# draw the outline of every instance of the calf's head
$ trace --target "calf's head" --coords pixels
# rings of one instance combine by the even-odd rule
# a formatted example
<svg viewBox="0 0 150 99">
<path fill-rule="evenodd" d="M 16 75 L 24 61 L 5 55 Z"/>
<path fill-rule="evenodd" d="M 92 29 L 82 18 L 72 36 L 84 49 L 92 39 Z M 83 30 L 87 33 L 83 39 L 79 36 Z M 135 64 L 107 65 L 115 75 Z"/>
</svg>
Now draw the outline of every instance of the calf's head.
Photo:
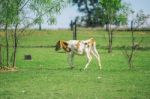
<svg viewBox="0 0 150 99">
<path fill-rule="evenodd" d="M 60 40 L 56 43 L 55 50 L 56 51 L 57 51 L 61 49 L 61 41 Z"/>
</svg>

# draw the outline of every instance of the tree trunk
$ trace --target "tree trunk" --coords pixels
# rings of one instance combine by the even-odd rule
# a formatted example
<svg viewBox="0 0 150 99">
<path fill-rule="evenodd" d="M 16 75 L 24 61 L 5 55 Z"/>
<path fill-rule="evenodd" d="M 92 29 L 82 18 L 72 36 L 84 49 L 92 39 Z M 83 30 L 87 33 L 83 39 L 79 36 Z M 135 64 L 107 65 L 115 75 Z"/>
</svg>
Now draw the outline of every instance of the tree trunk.
<svg viewBox="0 0 150 99">
<path fill-rule="evenodd" d="M 130 56 L 128 61 L 129 65 L 130 70 L 131 69 L 133 65 L 132 64 L 133 55 L 135 50 L 134 46 L 135 46 L 134 42 L 135 43 L 134 33 L 133 28 L 133 21 L 131 21 L 131 27 L 132 37 L 131 35 L 132 39 L 132 43 Z"/>
<path fill-rule="evenodd" d="M 91 12 L 88 6 L 88 0 L 84 0 L 85 7 L 87 12 L 88 17 L 86 21 L 87 23 L 86 22 L 87 27 L 91 26 L 92 25 L 91 20 Z"/>
<path fill-rule="evenodd" d="M 6 41 L 6 65 L 8 68 L 9 64 L 9 48 L 8 35 L 8 24 L 6 24 L 5 27 L 5 33 L 6 39 L 5 37 Z"/>
<path fill-rule="evenodd" d="M 106 31 L 110 30 L 109 29 L 109 24 L 106 24 Z"/>
<path fill-rule="evenodd" d="M 15 67 L 16 63 L 16 59 L 17 47 L 17 30 L 18 24 L 16 24 L 14 34 L 14 46 L 13 59 L 13 66 L 11 67 Z"/>
<path fill-rule="evenodd" d="M 1 50 L 1 44 L 0 46 L 0 68 L 2 65 L 2 56 L 1 52 L 2 48 Z"/>
<path fill-rule="evenodd" d="M 108 53 L 111 53 L 112 51 L 112 41 L 113 35 L 112 37 L 113 34 L 111 30 L 111 24 L 108 24 L 108 40 L 109 40 L 108 44 L 109 42 L 108 47 Z"/>
<path fill-rule="evenodd" d="M 43 24 L 39 23 L 39 28 L 40 32 L 42 29 L 42 25 Z"/>
<path fill-rule="evenodd" d="M 132 66 L 132 62 L 134 51 L 133 47 L 132 47 L 130 55 L 128 61 L 129 67 L 131 70 Z"/>
</svg>

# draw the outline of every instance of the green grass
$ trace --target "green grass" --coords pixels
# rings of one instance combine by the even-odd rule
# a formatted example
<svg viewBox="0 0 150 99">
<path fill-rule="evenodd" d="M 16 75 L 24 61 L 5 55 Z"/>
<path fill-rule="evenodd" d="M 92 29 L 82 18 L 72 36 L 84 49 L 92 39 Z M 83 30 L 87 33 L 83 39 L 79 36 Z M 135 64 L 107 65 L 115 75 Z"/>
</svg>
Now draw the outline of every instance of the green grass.
<svg viewBox="0 0 150 99">
<path fill-rule="evenodd" d="M 66 53 L 58 53 L 54 51 L 54 48 L 18 48 L 17 59 L 17 70 L 19 71 L 13 72 L 6 72 L 0 73 L 0 99 L 150 99 L 150 66 L 149 68 L 150 60 L 150 49 L 136 51 L 134 61 L 134 65 L 133 69 L 129 70 L 128 65 L 126 59 L 122 54 L 121 49 L 114 49 L 112 54 L 108 54 L 106 49 L 101 48 L 107 45 L 107 36 L 106 32 L 97 30 L 89 29 L 82 29 L 78 31 L 78 39 L 84 39 L 92 37 L 96 39 L 98 47 L 97 48 L 101 55 L 102 65 L 102 70 L 100 71 L 97 66 L 97 62 L 94 58 L 86 71 L 82 70 L 86 62 L 86 57 L 76 56 L 74 62 L 76 67 L 71 71 L 67 62 L 67 57 Z M 19 41 L 19 45 L 55 45 L 58 39 L 63 39 L 67 40 L 72 38 L 71 32 L 68 30 L 48 30 L 38 31 L 34 30 L 33 33 L 25 33 L 23 37 Z M 130 32 L 115 32 L 113 46 L 117 46 L 130 45 Z M 150 34 L 145 32 L 136 33 L 136 41 L 140 41 L 141 37 L 144 37 L 143 43 L 140 45 L 144 47 L 149 47 L 150 38 Z M 24 61 L 24 54 L 32 54 L 32 61 Z"/>
</svg>

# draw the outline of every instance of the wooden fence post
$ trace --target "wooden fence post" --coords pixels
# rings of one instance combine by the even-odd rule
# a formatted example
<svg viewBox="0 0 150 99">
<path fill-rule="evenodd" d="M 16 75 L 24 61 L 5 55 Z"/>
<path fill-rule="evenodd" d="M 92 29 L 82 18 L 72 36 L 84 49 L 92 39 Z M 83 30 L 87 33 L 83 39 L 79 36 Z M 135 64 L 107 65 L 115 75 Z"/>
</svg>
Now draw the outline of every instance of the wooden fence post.
<svg viewBox="0 0 150 99">
<path fill-rule="evenodd" d="M 70 27 L 72 32 L 73 40 L 76 40 L 77 38 L 77 26 L 76 25 L 77 21 L 77 17 L 73 22 L 71 19 Z"/>
<path fill-rule="evenodd" d="M 77 20 L 76 18 L 73 24 L 73 40 L 77 40 L 77 29 L 76 24 Z"/>
</svg>

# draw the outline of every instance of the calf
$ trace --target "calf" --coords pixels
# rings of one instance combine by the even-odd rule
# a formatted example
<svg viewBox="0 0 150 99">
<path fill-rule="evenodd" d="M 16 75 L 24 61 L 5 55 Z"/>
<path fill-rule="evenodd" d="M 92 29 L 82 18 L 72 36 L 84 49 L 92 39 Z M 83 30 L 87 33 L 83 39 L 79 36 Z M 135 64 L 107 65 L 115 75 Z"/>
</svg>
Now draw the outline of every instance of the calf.
<svg viewBox="0 0 150 99">
<path fill-rule="evenodd" d="M 96 48 L 96 41 L 92 38 L 91 38 L 87 40 L 70 40 L 68 41 L 60 40 L 57 42 L 55 50 L 57 51 L 62 48 L 63 49 L 68 53 L 68 62 L 72 69 L 73 67 L 73 58 L 75 54 L 79 55 L 83 55 L 86 54 L 87 60 L 87 62 L 84 68 L 84 70 L 87 68 L 90 63 L 92 59 L 92 56 L 95 56 L 98 62 L 99 67 L 101 70 L 101 66 L 100 57 Z"/>
</svg>

